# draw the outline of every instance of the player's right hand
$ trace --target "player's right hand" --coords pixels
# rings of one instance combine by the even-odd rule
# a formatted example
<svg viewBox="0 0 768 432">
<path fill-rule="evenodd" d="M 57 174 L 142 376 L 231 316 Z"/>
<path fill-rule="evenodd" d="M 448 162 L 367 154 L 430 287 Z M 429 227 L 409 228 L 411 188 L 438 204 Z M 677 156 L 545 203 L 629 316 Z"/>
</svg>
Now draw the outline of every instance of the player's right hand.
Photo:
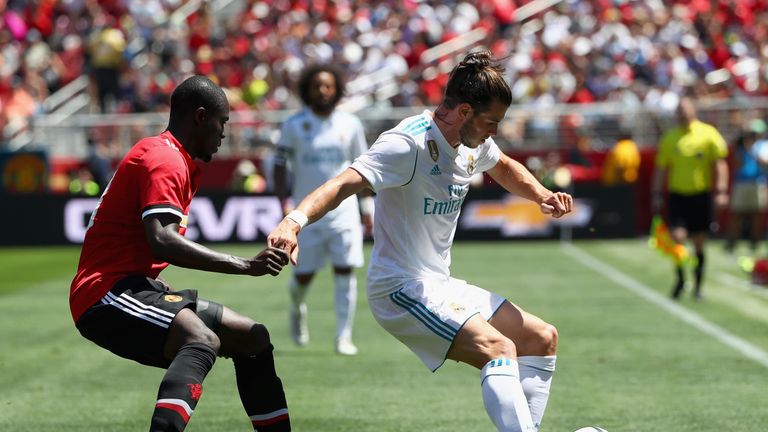
<svg viewBox="0 0 768 432">
<path fill-rule="evenodd" d="M 573 205 L 573 199 L 570 194 L 562 192 L 556 192 L 545 199 L 540 205 L 540 209 L 543 214 L 549 214 L 553 217 L 558 218 L 572 211 Z"/>
<path fill-rule="evenodd" d="M 298 251 L 297 234 L 299 227 L 295 222 L 285 217 L 269 235 L 267 239 L 267 246 L 280 249 L 286 253 L 290 257 L 290 261 L 295 265 L 297 264 Z"/>
<path fill-rule="evenodd" d="M 250 266 L 249 273 L 254 276 L 260 276 L 266 274 L 274 276 L 278 275 L 284 266 L 288 264 L 289 256 L 284 250 L 272 247 L 268 247 L 262 251 L 256 256 L 249 261 Z"/>
</svg>

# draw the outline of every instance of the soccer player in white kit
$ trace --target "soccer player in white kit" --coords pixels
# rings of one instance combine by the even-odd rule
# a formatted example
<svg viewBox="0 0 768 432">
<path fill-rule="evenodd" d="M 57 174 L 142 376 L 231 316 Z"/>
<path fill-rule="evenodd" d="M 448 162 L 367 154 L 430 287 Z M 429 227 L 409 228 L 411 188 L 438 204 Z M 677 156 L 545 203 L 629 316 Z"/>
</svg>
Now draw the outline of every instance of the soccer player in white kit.
<svg viewBox="0 0 768 432">
<path fill-rule="evenodd" d="M 308 195 L 270 234 L 267 244 L 289 251 L 294 261 L 297 254 L 296 234 L 349 196 L 367 188 L 376 191 L 374 245 L 367 280 L 367 294 L 373 315 L 386 330 L 410 348 L 430 370 L 435 371 L 447 359 L 464 362 L 481 370 L 482 395 L 487 413 L 499 431 L 538 431 L 548 398 L 557 345 L 557 329 L 498 295 L 451 276 L 449 270 L 451 259 L 450 250 L 461 207 L 473 174 L 485 171 L 506 190 L 538 203 L 542 212 L 559 218 L 572 210 L 573 200 L 569 194 L 547 190 L 519 163 L 502 153 L 492 139 L 511 102 L 511 90 L 490 52 L 469 53 L 451 72 L 443 100 L 434 113 L 428 111 L 406 119 L 393 129 L 383 133 L 368 151 L 357 159 L 352 166 Z"/>
<path fill-rule="evenodd" d="M 342 172 L 367 149 L 363 126 L 357 116 L 335 109 L 344 92 L 344 80 L 340 70 L 334 66 L 318 64 L 307 67 L 298 80 L 298 92 L 306 108 L 284 121 L 277 149 L 274 173 L 275 192 L 282 203 L 284 214 L 291 213 L 291 202 L 299 202 L 320 185 Z M 352 331 L 357 299 L 357 286 L 353 268 L 364 265 L 362 221 L 369 233 L 372 228 L 373 201 L 370 196 L 361 198 L 359 205 L 356 196 L 350 196 L 316 223 L 301 232 L 298 238 L 301 251 L 290 284 L 291 305 L 290 320 L 292 338 L 297 345 L 303 346 L 310 342 L 305 298 L 314 274 L 324 266 L 327 259 L 331 260 L 334 269 L 335 307 L 337 322 L 335 346 L 337 354 L 354 355 L 359 351 L 352 341 Z M 288 200 L 288 165 L 292 172 L 292 200 Z"/>
</svg>

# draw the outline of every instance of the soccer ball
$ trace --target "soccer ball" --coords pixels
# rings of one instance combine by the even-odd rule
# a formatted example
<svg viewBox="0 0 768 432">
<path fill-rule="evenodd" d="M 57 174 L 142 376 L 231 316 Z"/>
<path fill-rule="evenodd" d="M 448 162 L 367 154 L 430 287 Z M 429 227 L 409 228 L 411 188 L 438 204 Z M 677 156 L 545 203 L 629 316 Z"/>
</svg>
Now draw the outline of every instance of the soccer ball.
<svg viewBox="0 0 768 432">
<path fill-rule="evenodd" d="M 606 430 L 600 427 L 595 426 L 592 426 L 588 427 L 584 427 L 577 430 L 574 432 L 607 432 Z"/>
</svg>

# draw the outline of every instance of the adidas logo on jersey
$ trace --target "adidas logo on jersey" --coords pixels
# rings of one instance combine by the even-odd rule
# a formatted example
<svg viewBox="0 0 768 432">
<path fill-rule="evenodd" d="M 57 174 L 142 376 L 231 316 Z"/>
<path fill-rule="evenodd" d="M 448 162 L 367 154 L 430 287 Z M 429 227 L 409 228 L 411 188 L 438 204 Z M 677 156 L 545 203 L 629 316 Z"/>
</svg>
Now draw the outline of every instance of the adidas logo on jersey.
<svg viewBox="0 0 768 432">
<path fill-rule="evenodd" d="M 438 165 L 436 163 L 432 169 L 430 173 L 432 175 L 440 175 L 442 174 L 440 169 Z"/>
</svg>

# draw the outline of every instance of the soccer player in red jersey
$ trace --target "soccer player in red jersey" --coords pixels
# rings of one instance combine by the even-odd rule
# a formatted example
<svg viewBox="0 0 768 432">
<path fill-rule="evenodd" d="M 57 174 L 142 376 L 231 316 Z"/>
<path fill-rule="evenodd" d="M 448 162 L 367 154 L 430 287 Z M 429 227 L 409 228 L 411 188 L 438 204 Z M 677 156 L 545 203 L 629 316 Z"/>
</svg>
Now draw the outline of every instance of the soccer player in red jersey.
<svg viewBox="0 0 768 432">
<path fill-rule="evenodd" d="M 195 290 L 174 291 L 158 274 L 170 264 L 205 271 L 256 276 L 278 274 L 290 258 L 280 249 L 266 248 L 253 258 L 243 258 L 213 251 L 184 237 L 190 203 L 198 188 L 199 170 L 193 160 L 198 159 L 208 162 L 221 144 L 230 107 L 223 90 L 205 77 L 194 76 L 181 83 L 172 93 L 169 125 L 161 135 L 141 139 L 122 160 L 91 218 L 84 242 L 76 275 L 71 285 L 70 304 L 75 325 L 84 337 L 120 356 L 143 364 L 167 369 L 159 390 L 149 431 L 180 431 L 184 429 L 202 393 L 202 383 L 218 355 L 233 358 L 240 397 L 255 431 L 290 431 L 287 405 L 281 381 L 275 370 L 272 345 L 266 327 L 220 304 L 199 298 Z"/>
</svg>

